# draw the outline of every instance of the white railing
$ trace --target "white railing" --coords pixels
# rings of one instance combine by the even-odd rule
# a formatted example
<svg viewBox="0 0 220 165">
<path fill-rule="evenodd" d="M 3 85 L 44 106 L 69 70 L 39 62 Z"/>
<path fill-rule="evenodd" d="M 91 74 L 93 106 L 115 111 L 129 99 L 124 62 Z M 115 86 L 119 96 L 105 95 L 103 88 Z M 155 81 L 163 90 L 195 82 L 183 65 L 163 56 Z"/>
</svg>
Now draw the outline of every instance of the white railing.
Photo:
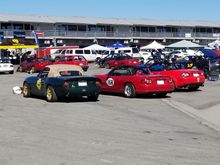
<svg viewBox="0 0 220 165">
<path fill-rule="evenodd" d="M 43 32 L 43 37 L 80 37 L 84 38 L 89 37 L 99 38 L 97 37 L 110 38 L 114 38 L 118 37 L 125 38 L 131 37 L 130 38 L 134 37 L 141 38 L 183 38 L 187 37 L 186 34 L 187 33 L 179 32 L 170 33 L 168 32 L 131 32 L 127 31 L 113 32 L 101 32 L 81 31 L 73 31 L 55 30 L 43 30 L 38 32 Z M 213 34 L 215 33 L 190 33 L 190 36 L 192 37 L 187 36 L 190 38 L 207 38 L 214 39 L 217 37 Z M 13 36 L 14 33 L 12 32 L 19 30 L 1 30 L 0 28 L 0 32 L 3 32 L 4 36 Z M 20 32 L 25 32 L 25 35 L 28 37 L 33 37 L 33 35 L 32 31 L 28 30 L 30 31 L 22 31 Z"/>
</svg>

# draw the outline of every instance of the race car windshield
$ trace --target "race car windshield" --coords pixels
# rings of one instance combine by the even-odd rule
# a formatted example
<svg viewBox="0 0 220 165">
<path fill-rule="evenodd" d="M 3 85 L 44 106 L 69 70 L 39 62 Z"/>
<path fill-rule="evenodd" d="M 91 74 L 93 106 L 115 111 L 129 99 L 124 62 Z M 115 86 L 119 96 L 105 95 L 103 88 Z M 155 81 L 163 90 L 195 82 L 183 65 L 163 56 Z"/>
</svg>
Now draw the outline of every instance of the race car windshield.
<svg viewBox="0 0 220 165">
<path fill-rule="evenodd" d="M 78 71 L 63 71 L 59 72 L 60 74 L 60 76 L 81 76 L 82 74 Z"/>
</svg>

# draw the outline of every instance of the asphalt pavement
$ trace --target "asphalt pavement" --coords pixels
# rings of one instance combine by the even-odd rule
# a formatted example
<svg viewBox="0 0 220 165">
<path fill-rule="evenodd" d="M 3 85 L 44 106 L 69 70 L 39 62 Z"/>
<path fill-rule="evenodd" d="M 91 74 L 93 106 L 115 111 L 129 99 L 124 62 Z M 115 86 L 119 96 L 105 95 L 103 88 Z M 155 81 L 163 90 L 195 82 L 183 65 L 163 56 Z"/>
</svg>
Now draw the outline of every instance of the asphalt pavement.
<svg viewBox="0 0 220 165">
<path fill-rule="evenodd" d="M 17 86 L 21 86 L 24 78 L 31 75 L 24 73 L 16 73 L 13 75 L 1 74 L 0 77 L 1 90 L 0 95 L 0 164 L 5 165 L 99 165 L 107 164 L 122 165 L 205 165 L 219 165 L 220 159 L 220 125 L 219 120 L 220 113 L 219 107 L 220 99 L 219 95 L 220 91 L 220 81 L 213 82 L 209 81 L 202 87 L 200 91 L 192 92 L 188 92 L 183 90 L 175 92 L 162 99 L 157 98 L 141 97 L 131 99 L 125 98 L 120 95 L 100 95 L 98 102 L 88 102 L 85 100 L 81 100 L 65 102 L 48 103 L 44 99 L 34 98 L 25 98 L 21 95 L 15 95 L 12 91 L 12 87 Z M 91 66 L 89 70 L 86 74 L 107 73 L 107 69 L 99 69 L 95 66 Z"/>
</svg>

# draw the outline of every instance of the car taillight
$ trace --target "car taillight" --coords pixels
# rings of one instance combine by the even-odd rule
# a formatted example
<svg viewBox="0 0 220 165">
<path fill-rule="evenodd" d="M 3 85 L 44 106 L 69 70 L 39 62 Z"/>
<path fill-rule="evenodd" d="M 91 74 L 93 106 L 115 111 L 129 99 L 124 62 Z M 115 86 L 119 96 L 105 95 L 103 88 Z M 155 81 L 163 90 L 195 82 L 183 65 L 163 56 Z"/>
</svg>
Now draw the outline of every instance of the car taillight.
<svg viewBox="0 0 220 165">
<path fill-rule="evenodd" d="M 199 77 L 199 73 L 193 73 L 194 78 L 195 77 Z"/>
<path fill-rule="evenodd" d="M 96 81 L 96 86 L 101 86 L 101 82 L 100 81 Z"/>
<path fill-rule="evenodd" d="M 68 88 L 69 86 L 69 82 L 64 82 L 64 87 Z"/>
<path fill-rule="evenodd" d="M 153 82 L 151 80 L 147 79 L 144 80 L 146 84 L 151 84 Z"/>
<path fill-rule="evenodd" d="M 189 77 L 189 73 L 182 73 L 182 77 Z"/>
</svg>

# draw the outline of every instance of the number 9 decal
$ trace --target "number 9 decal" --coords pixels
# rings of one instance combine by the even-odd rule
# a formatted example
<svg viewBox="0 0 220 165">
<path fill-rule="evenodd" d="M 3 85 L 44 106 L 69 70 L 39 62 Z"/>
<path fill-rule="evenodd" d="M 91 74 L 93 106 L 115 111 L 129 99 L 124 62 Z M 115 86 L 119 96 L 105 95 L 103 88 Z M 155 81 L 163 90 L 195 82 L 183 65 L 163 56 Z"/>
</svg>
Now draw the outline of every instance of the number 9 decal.
<svg viewBox="0 0 220 165">
<path fill-rule="evenodd" d="M 38 79 L 36 83 L 36 86 L 38 90 L 41 90 L 41 79 Z"/>
</svg>

